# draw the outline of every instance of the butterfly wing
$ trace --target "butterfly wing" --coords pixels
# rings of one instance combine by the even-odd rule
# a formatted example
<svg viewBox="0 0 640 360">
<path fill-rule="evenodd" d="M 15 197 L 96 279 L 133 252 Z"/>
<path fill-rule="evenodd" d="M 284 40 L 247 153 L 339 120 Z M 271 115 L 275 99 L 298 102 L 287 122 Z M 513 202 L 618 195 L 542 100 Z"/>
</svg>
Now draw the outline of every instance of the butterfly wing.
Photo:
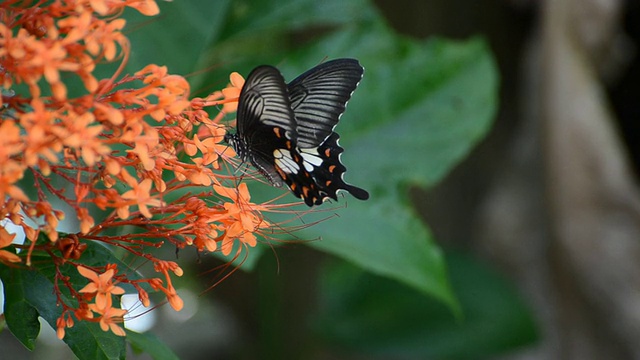
<svg viewBox="0 0 640 360">
<path fill-rule="evenodd" d="M 295 194 L 303 199 L 308 206 L 321 204 L 328 197 L 337 200 L 337 190 L 346 190 L 360 200 L 368 200 L 369 194 L 364 190 L 346 183 L 342 177 L 347 168 L 340 162 L 340 155 L 344 149 L 338 145 L 339 135 L 333 131 L 346 107 L 347 103 L 362 78 L 364 70 L 356 59 L 336 59 L 319 65 L 307 71 L 288 84 L 289 96 L 296 123 L 297 147 L 290 153 L 293 160 L 300 160 L 298 165 L 303 170 L 296 173 L 284 174 L 283 178 Z"/>
<path fill-rule="evenodd" d="M 271 66 L 264 65 L 256 68 L 249 74 L 241 91 L 238 104 L 237 117 L 237 133 L 235 139 L 236 150 L 243 160 L 248 159 L 274 186 L 281 186 L 282 181 L 275 167 L 274 149 L 291 149 L 295 140 L 295 122 L 288 95 L 286 85 L 282 76 L 278 70 Z"/>
<path fill-rule="evenodd" d="M 264 65 L 256 68 L 249 74 L 241 91 L 239 99 L 237 114 L 238 119 L 237 124 L 237 129 L 240 136 L 251 136 L 254 131 L 263 129 L 259 125 L 268 126 L 273 126 L 283 128 L 289 137 L 295 138 L 295 121 L 293 112 L 284 80 L 281 74 L 275 67 Z"/>
<path fill-rule="evenodd" d="M 368 192 L 362 189 L 344 182 L 343 177 L 346 167 L 340 162 L 340 155 L 344 149 L 338 145 L 339 136 L 337 133 L 333 132 L 318 148 L 294 148 L 289 153 L 289 157 L 297 165 L 288 167 L 288 171 L 283 171 L 282 167 L 276 168 L 293 193 L 304 200 L 306 204 L 310 206 L 322 204 L 327 197 L 337 200 L 337 192 L 344 189 L 360 200 L 365 200 L 369 198 Z M 289 171 L 295 169 L 301 169 L 298 171 Z"/>
<path fill-rule="evenodd" d="M 347 103 L 362 78 L 364 70 L 356 59 L 336 59 L 321 64 L 309 70 L 290 82 L 287 86 L 292 109 L 295 115 L 297 140 L 297 144 L 302 148 L 313 148 L 318 146 L 330 136 L 346 108 Z"/>
</svg>

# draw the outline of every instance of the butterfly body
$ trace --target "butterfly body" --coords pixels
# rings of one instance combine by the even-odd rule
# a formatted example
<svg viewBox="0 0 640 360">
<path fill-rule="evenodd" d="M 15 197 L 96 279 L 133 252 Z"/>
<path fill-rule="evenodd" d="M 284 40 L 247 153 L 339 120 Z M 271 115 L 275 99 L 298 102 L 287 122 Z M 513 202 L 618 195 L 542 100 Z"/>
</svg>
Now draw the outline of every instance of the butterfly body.
<svg viewBox="0 0 640 360">
<path fill-rule="evenodd" d="M 287 85 L 279 71 L 274 67 L 265 65 L 255 68 L 248 76 L 239 98 L 237 120 L 237 134 L 226 134 L 225 139 L 236 151 L 243 161 L 250 161 L 271 184 L 278 187 L 285 183 L 295 195 L 303 199 L 308 206 L 319 205 L 327 198 L 337 199 L 337 191 L 346 190 L 358 199 L 365 200 L 370 196 L 365 190 L 345 183 L 342 177 L 347 168 L 339 161 L 343 148 L 338 145 L 339 135 L 333 131 L 346 107 L 347 103 L 362 77 L 363 69 L 355 59 L 337 59 L 317 66 L 304 73 Z"/>
</svg>

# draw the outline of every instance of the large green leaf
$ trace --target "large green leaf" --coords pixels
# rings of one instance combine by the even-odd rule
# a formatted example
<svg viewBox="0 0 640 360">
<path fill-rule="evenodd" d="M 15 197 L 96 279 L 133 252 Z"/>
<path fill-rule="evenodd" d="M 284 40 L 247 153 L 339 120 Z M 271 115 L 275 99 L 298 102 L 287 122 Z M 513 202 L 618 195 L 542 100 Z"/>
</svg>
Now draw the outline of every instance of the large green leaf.
<svg viewBox="0 0 640 360">
<path fill-rule="evenodd" d="M 288 80 L 326 58 L 355 57 L 366 67 L 365 75 L 337 129 L 346 150 L 343 159 L 349 169 L 345 177 L 347 181 L 368 189 L 372 195 L 370 201 L 362 202 L 347 197 L 339 203 L 347 203 L 349 207 L 335 211 L 340 215 L 298 234 L 302 238 L 312 239 L 321 236 L 323 240 L 310 242 L 311 246 L 347 259 L 370 271 L 402 281 L 455 307 L 455 301 L 448 284 L 445 264 L 439 249 L 406 198 L 409 186 L 429 187 L 444 177 L 452 167 L 464 158 L 489 129 L 496 110 L 498 78 L 494 61 L 487 45 L 480 39 L 458 42 L 436 39 L 421 41 L 400 36 L 389 28 L 369 1 L 258 0 L 254 1 L 223 1 L 215 6 L 215 20 L 207 28 L 198 20 L 186 26 L 202 32 L 194 36 L 198 43 L 207 38 L 207 49 L 189 45 L 188 64 L 198 64 L 187 72 L 215 67 L 192 79 L 195 89 L 221 88 L 227 81 L 227 74 L 235 69 L 245 74 L 253 67 L 262 63 L 277 64 Z M 165 4 L 162 21 L 164 34 L 184 34 L 184 25 L 176 15 L 203 8 L 182 2 Z M 184 43 L 176 44 L 175 35 L 153 37 L 155 49 L 187 48 Z M 141 62 L 158 62 L 157 53 L 139 51 L 136 55 Z M 326 214 L 306 215 L 304 221 L 313 222 Z M 261 190 L 269 193 L 273 189 L 257 186 L 253 190 L 259 199 Z M 191 59 L 197 48 L 202 50 L 197 61 Z"/>
<path fill-rule="evenodd" d="M 308 230 L 322 234 L 323 241 L 311 242 L 312 246 L 348 259 L 371 271 L 400 280 L 452 304 L 441 254 L 407 200 L 407 185 L 430 186 L 445 176 L 450 169 L 467 155 L 471 148 L 488 131 L 495 109 L 497 83 L 494 65 L 485 43 L 477 40 L 464 43 L 457 43 L 435 40 L 422 44 L 392 38 L 384 45 L 384 34 L 377 34 L 375 29 L 365 30 L 361 34 L 337 36 L 327 42 L 342 44 L 347 39 L 359 39 L 365 43 L 377 40 L 377 48 L 363 46 L 360 60 L 369 66 L 362 85 L 351 102 L 343 123 L 362 124 L 360 130 L 354 129 L 355 125 L 347 126 L 342 134 L 345 151 L 343 158 L 350 170 L 345 177 L 350 181 L 371 190 L 371 201 L 363 202 L 347 198 L 348 208 L 339 212 L 340 216 Z M 381 58 L 378 53 L 397 54 L 395 59 Z M 351 50 L 359 51 L 358 45 L 354 43 Z M 388 63 L 395 64 L 390 72 Z"/>
<path fill-rule="evenodd" d="M 422 293 L 383 278 L 373 276 L 353 267 L 336 262 L 325 268 L 320 294 L 320 312 L 316 314 L 315 329 L 329 345 L 370 358 L 419 358 L 474 359 L 497 355 L 534 342 L 537 338 L 537 330 L 528 308 L 505 279 L 484 264 L 464 254 L 450 253 L 447 257 L 453 287 L 460 302 L 465 317 L 456 319 L 443 305 L 425 297 Z"/>
</svg>

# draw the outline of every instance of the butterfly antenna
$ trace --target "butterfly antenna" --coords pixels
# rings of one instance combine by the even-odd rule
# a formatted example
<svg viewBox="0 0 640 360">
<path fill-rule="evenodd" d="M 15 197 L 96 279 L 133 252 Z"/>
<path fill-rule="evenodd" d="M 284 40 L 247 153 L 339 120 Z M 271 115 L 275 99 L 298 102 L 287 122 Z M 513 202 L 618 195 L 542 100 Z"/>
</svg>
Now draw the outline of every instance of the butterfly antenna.
<svg viewBox="0 0 640 360">
<path fill-rule="evenodd" d="M 222 152 L 218 153 L 218 156 L 226 161 L 224 162 L 226 163 L 230 162 L 226 159 L 231 159 L 231 157 L 225 157 L 225 152 L 231 147 L 229 146 L 231 145 L 227 144 Z"/>
</svg>

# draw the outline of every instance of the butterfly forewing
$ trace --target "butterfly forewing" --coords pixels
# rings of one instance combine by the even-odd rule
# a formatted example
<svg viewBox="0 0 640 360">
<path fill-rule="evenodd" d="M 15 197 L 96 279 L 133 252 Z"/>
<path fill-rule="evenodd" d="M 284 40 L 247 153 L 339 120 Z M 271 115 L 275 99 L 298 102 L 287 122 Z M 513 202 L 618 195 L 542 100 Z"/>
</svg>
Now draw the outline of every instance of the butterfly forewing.
<svg viewBox="0 0 640 360">
<path fill-rule="evenodd" d="M 248 160 L 275 186 L 281 186 L 282 180 L 275 167 L 275 161 L 273 153 L 275 148 L 289 148 L 293 146 L 291 141 L 295 136 L 295 121 L 284 80 L 276 68 L 269 66 L 260 66 L 253 70 L 247 78 L 241 92 L 238 105 L 236 144 L 236 150 L 244 160 Z"/>
<path fill-rule="evenodd" d="M 356 59 L 337 59 L 321 64 L 299 76 L 288 84 L 289 96 L 296 120 L 297 143 L 300 147 L 307 148 L 317 147 L 332 133 L 346 107 L 348 101 L 362 78 L 364 70 Z"/>
<path fill-rule="evenodd" d="M 239 135 L 244 137 L 251 136 L 253 131 L 258 129 L 257 125 L 265 125 L 281 127 L 289 132 L 295 131 L 295 121 L 288 94 L 285 82 L 281 74 L 275 67 L 264 65 L 256 68 L 249 74 L 242 89 L 239 100 L 238 109 L 238 122 L 237 127 Z"/>
</svg>

